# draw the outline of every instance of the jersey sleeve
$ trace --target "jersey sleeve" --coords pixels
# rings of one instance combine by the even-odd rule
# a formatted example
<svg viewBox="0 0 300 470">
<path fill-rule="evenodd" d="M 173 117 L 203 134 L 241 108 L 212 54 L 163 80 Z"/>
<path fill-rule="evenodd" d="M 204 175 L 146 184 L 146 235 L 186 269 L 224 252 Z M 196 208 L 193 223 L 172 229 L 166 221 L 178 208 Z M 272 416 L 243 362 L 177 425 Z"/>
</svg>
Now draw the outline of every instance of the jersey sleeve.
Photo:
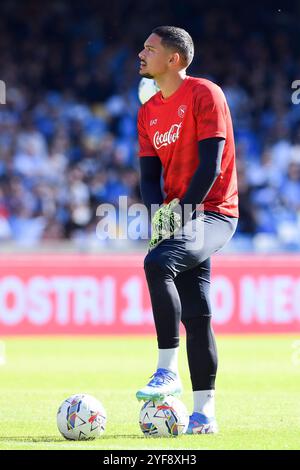
<svg viewBox="0 0 300 470">
<path fill-rule="evenodd" d="M 146 131 L 144 113 L 144 108 L 143 106 L 139 109 L 137 122 L 138 134 L 138 142 L 139 146 L 138 155 L 139 157 L 152 156 L 157 156 L 157 153 L 152 144 Z"/>
<path fill-rule="evenodd" d="M 212 87 L 199 87 L 195 89 L 194 104 L 194 114 L 197 124 L 197 137 L 198 141 L 209 138 L 218 137 L 226 139 L 226 124 L 227 106 L 226 99 L 221 89 L 216 84 Z"/>
</svg>

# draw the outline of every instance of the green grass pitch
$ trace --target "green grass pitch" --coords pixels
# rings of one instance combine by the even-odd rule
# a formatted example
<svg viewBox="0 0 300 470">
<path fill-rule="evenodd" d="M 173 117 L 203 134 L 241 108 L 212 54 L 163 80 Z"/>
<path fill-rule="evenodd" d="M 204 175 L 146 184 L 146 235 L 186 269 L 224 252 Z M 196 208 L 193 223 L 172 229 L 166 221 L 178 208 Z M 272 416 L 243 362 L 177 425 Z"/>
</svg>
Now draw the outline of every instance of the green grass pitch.
<svg viewBox="0 0 300 470">
<path fill-rule="evenodd" d="M 6 364 L 0 366 L 0 449 L 102 449 L 106 450 L 145 449 L 177 449 L 300 449 L 300 366 L 295 349 L 298 336 L 274 336 L 221 336 L 217 338 L 219 355 L 219 368 L 217 384 L 217 414 L 220 431 L 218 435 L 196 436 L 181 436 L 177 438 L 145 438 L 139 429 L 138 418 L 141 405 L 135 398 L 135 391 L 147 382 L 156 365 L 156 340 L 152 337 L 85 337 L 3 338 L 6 349 Z M 94 441 L 68 442 L 61 437 L 56 427 L 56 411 L 62 400 L 75 393 L 88 393 L 98 398 L 106 408 L 108 419 L 105 435 Z M 191 412 L 192 397 L 183 338 L 180 356 L 180 369 L 184 386 L 182 399 Z"/>
</svg>

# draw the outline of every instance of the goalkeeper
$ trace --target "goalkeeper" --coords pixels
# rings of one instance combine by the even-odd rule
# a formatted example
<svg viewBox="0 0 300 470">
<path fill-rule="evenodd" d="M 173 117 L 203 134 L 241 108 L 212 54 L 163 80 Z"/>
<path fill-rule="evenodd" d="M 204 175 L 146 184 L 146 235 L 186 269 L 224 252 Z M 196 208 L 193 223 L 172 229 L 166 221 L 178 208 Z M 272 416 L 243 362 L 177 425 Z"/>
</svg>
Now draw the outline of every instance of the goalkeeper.
<svg viewBox="0 0 300 470">
<path fill-rule="evenodd" d="M 142 198 L 149 211 L 158 207 L 152 218 L 152 236 L 144 265 L 152 306 L 158 342 L 158 361 L 156 371 L 147 385 L 136 393 L 138 400 L 158 400 L 168 395 L 179 395 L 182 390 L 177 361 L 178 355 L 180 321 L 186 328 L 187 353 L 194 398 L 194 409 L 189 422 L 188 433 L 195 434 L 218 432 L 215 416 L 215 383 L 217 368 L 217 350 L 211 323 L 212 314 L 209 296 L 210 282 L 210 256 L 224 246 L 234 234 L 238 219 L 238 200 L 233 131 L 229 108 L 222 90 L 209 80 L 187 76 L 186 70 L 193 58 L 194 48 L 192 39 L 186 31 L 178 27 L 163 26 L 154 29 L 145 42 L 143 50 L 139 54 L 141 76 L 155 79 L 161 90 L 139 109 L 138 119 L 139 155 L 141 178 L 140 186 Z M 161 191 L 161 175 L 165 183 Z"/>
</svg>

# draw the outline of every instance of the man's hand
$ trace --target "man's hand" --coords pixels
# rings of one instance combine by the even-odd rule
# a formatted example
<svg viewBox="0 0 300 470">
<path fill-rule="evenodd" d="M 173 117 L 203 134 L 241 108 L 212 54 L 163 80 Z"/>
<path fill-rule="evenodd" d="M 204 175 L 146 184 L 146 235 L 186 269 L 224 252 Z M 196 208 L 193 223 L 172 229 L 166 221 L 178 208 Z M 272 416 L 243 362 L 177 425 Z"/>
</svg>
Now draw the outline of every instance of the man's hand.
<svg viewBox="0 0 300 470">
<path fill-rule="evenodd" d="M 167 204 L 163 204 L 155 213 L 152 220 L 152 236 L 149 245 L 149 249 L 150 251 L 158 245 L 162 241 L 171 237 L 171 235 L 175 234 L 178 229 L 181 228 L 182 223 L 181 218 L 181 208 L 179 204 L 179 199 L 175 197 L 171 202 Z"/>
</svg>

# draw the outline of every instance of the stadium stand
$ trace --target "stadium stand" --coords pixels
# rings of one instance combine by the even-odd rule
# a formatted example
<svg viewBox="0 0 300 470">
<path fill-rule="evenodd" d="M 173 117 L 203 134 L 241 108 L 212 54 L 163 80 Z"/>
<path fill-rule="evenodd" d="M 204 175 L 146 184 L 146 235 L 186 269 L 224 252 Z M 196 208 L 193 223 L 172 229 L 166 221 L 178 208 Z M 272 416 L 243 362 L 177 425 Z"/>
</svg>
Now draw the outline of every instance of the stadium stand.
<svg viewBox="0 0 300 470">
<path fill-rule="evenodd" d="M 238 231 L 230 246 L 230 251 L 250 251 L 267 252 L 300 251 L 300 106 L 292 102 L 292 81 L 300 79 L 299 6 L 291 1 L 284 11 L 274 8 L 266 14 L 262 5 L 253 11 L 236 3 L 234 16 L 222 1 L 217 9 L 205 1 L 199 8 L 196 0 L 180 3 L 167 0 L 158 8 L 158 1 L 139 2 L 135 0 L 111 1 L 109 9 L 101 9 L 97 1 L 81 2 L 53 1 L 41 5 L 37 1 L 20 2 L 3 0 L 1 4 L 0 43 L 0 77 L 7 85 L 7 103 L 0 106 L 0 249 L 9 243 L 27 249 L 51 242 L 73 243 L 78 249 L 106 249 L 107 245 L 96 238 L 97 221 L 96 210 L 99 204 L 107 202 L 117 206 L 119 195 L 127 195 L 131 203 L 140 201 L 137 153 L 136 117 L 138 108 L 137 87 L 139 82 L 137 53 L 153 27 L 161 24 L 188 25 L 196 46 L 196 57 L 187 73 L 212 79 L 223 88 L 231 110 L 235 129 L 240 198 L 240 221 Z M 143 246 L 145 241 L 128 243 L 127 248 Z"/>
</svg>

